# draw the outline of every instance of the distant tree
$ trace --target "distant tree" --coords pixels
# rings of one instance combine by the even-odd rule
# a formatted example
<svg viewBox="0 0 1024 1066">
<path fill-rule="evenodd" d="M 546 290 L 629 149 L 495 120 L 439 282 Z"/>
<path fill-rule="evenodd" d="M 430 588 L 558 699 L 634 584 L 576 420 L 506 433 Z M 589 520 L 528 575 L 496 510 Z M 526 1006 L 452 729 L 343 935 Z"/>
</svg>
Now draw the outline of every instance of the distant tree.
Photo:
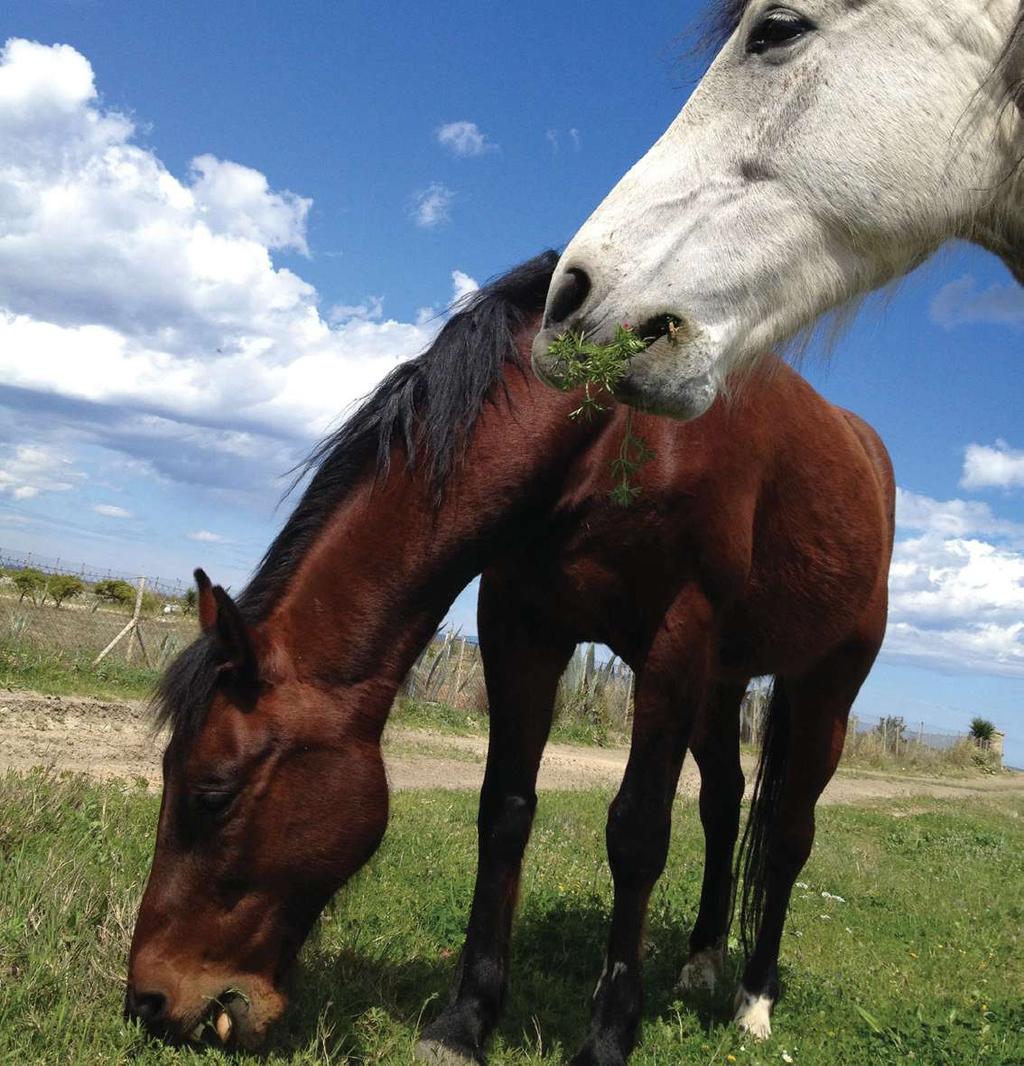
<svg viewBox="0 0 1024 1066">
<path fill-rule="evenodd" d="M 74 575 L 62 574 L 57 574 L 50 577 L 47 586 L 47 590 L 54 602 L 54 607 L 59 608 L 63 602 L 81 595 L 84 590 L 85 586 L 82 580 Z"/>
<path fill-rule="evenodd" d="M 183 613 L 190 616 L 196 612 L 197 604 L 197 592 L 194 587 L 190 587 L 186 592 L 183 598 Z"/>
<path fill-rule="evenodd" d="M 996 731 L 994 723 L 982 717 L 975 717 L 971 720 L 970 727 L 970 736 L 975 742 L 986 743 L 991 741 Z"/>
<path fill-rule="evenodd" d="M 12 580 L 19 593 L 19 604 L 28 596 L 35 605 L 37 601 L 37 594 L 43 591 L 46 585 L 46 575 L 35 568 L 24 568 L 13 573 Z"/>
<path fill-rule="evenodd" d="M 882 718 L 877 728 L 877 732 L 881 735 L 885 749 L 898 753 L 901 746 L 906 744 L 905 730 L 906 724 L 903 716 L 890 715 Z"/>
<path fill-rule="evenodd" d="M 93 590 L 97 599 L 105 603 L 120 605 L 127 605 L 133 601 L 135 594 L 135 590 L 129 582 L 119 579 L 106 579 L 97 583 Z"/>
</svg>

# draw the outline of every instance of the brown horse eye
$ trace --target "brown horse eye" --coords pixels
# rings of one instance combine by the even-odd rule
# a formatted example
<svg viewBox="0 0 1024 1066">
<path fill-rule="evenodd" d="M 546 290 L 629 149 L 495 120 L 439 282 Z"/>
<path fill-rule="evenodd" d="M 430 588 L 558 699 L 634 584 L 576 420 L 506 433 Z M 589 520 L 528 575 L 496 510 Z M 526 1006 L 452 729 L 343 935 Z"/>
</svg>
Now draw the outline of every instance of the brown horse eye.
<svg viewBox="0 0 1024 1066">
<path fill-rule="evenodd" d="M 801 38 L 816 28 L 812 22 L 792 10 L 784 9 L 773 9 L 768 11 L 751 32 L 746 47 L 747 54 L 759 55 L 774 48 L 780 48 Z"/>
<path fill-rule="evenodd" d="M 204 791 L 195 793 L 193 802 L 197 812 L 208 815 L 214 815 L 223 812 L 230 804 L 236 793 L 229 791 Z"/>
</svg>

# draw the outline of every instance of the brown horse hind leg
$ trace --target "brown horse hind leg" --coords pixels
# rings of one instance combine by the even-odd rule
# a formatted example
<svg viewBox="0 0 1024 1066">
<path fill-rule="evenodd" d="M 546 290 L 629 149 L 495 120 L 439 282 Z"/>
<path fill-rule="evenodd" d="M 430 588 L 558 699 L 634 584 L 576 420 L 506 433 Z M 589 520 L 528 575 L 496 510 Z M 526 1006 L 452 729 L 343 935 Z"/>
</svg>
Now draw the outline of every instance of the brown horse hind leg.
<svg viewBox="0 0 1024 1066">
<path fill-rule="evenodd" d="M 735 1024 L 759 1040 L 771 1035 L 770 1014 L 779 995 L 778 959 L 785 918 L 795 881 L 809 856 L 814 839 L 816 802 L 835 772 L 843 750 L 850 708 L 877 654 L 878 640 L 855 638 L 820 661 L 810 672 L 798 678 L 777 679 L 767 720 L 763 755 L 749 822 L 741 850 L 744 879 L 741 907 L 741 932 L 748 959 L 736 997 Z"/>
<path fill-rule="evenodd" d="M 693 727 L 702 710 L 711 683 L 714 621 L 713 609 L 699 589 L 693 587 L 681 594 L 664 620 L 637 675 L 636 702 L 630 754 L 621 787 L 610 807 L 606 832 L 608 854 L 614 885 L 614 903 L 605 965 L 592 997 L 590 1031 L 572 1066 L 622 1066 L 635 1043 L 641 1018 L 643 995 L 641 964 L 643 935 L 650 894 L 665 865 L 670 840 L 672 808 L 681 767 Z"/>
<path fill-rule="evenodd" d="M 550 727 L 557 685 L 576 643 L 552 629 L 512 592 L 512 584 L 485 576 L 480 589 L 478 624 L 489 706 L 489 745 L 478 816 L 479 853 L 476 883 L 466 936 L 448 1004 L 438 1018 L 425 1028 L 415 1051 L 418 1060 L 452 1066 L 459 1063 L 483 1063 L 483 1047 L 497 1022 L 507 988 L 510 938 L 523 856 L 529 837 L 536 804 L 535 780 Z"/>
<path fill-rule="evenodd" d="M 689 956 L 682 970 L 677 987 L 681 991 L 697 989 L 713 990 L 723 975 L 726 958 L 726 945 L 731 915 L 733 876 L 733 855 L 738 834 L 744 782 L 739 753 L 739 714 L 746 684 L 720 684 L 709 701 L 707 709 L 696 726 L 690 746 L 701 775 L 699 807 L 705 838 L 705 862 L 698 915 L 690 937 Z"/>
</svg>

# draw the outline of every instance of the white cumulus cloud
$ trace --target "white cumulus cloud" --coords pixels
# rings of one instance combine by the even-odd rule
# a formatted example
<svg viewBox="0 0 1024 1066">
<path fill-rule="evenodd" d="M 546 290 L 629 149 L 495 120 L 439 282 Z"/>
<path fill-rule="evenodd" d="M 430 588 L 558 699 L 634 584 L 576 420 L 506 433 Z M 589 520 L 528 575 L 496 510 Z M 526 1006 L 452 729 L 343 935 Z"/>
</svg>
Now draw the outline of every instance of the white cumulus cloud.
<svg viewBox="0 0 1024 1066">
<path fill-rule="evenodd" d="M 93 506 L 93 511 L 97 514 L 106 517 L 118 519 L 125 519 L 133 517 L 130 511 L 117 505 L 103 504 L 98 504 Z"/>
<path fill-rule="evenodd" d="M 82 482 L 83 474 L 75 469 L 72 459 L 66 455 L 47 446 L 36 444 L 23 444 L 9 448 L 6 455 L 0 456 L 0 495 L 6 495 L 15 500 L 28 500 L 45 493 L 69 491 Z"/>
<path fill-rule="evenodd" d="M 260 172 L 233 162 L 222 161 L 207 153 L 193 160 L 191 190 L 202 218 L 213 232 L 251 239 L 271 249 L 289 249 L 308 254 L 305 227 L 312 201 L 289 192 L 277 193 L 270 190 L 266 177 Z"/>
<path fill-rule="evenodd" d="M 450 308 L 456 310 L 480 288 L 479 283 L 473 278 L 461 270 L 453 270 L 452 275 L 452 296 Z"/>
<path fill-rule="evenodd" d="M 960 325 L 979 322 L 1024 327 L 1024 288 L 1015 284 L 995 285 L 980 291 L 973 277 L 965 276 L 944 286 L 933 298 L 931 306 L 931 318 L 939 325 L 947 329 Z"/>
<path fill-rule="evenodd" d="M 474 122 L 466 121 L 455 121 L 444 125 L 439 128 L 436 135 L 439 143 L 450 150 L 455 156 L 464 158 L 478 156 L 497 151 L 499 146 L 490 141 Z"/>
<path fill-rule="evenodd" d="M 226 542 L 226 538 L 214 532 L 203 529 L 185 534 L 189 540 L 206 543 L 222 543 Z"/>
<path fill-rule="evenodd" d="M 13 39 L 0 50 L 0 381 L 32 398 L 19 406 L 20 416 L 31 409 L 41 425 L 48 411 L 81 441 L 122 452 L 163 477 L 205 484 L 217 479 L 226 484 L 278 475 L 355 400 L 371 389 L 398 360 L 415 355 L 431 341 L 436 325 L 385 318 L 379 296 L 321 313 L 316 288 L 272 258 L 276 251 L 307 252 L 308 198 L 274 189 L 264 173 L 210 154 L 196 156 L 184 176 L 173 175 L 153 151 L 138 143 L 132 119 L 102 106 L 89 60 L 72 47 Z M 79 483 L 58 464 L 43 475 L 16 464 L 17 454 L 0 455 L 0 492 L 21 498 Z M 423 226 L 439 225 L 447 216 L 451 192 L 440 185 L 429 189 L 418 209 Z"/>
<path fill-rule="evenodd" d="M 455 193 L 440 182 L 433 182 L 424 189 L 414 193 L 412 200 L 411 215 L 415 224 L 421 228 L 434 229 L 451 220 L 451 206 Z"/>
<path fill-rule="evenodd" d="M 961 486 L 968 489 L 1024 487 L 1024 450 L 1013 449 L 1004 440 L 997 440 L 994 447 L 975 443 L 966 446 Z"/>
<path fill-rule="evenodd" d="M 941 501 L 905 490 L 897 490 L 897 523 L 900 530 L 917 534 L 899 539 L 895 547 L 889 580 L 889 623 L 884 652 L 887 658 L 958 671 L 967 670 L 1024 677 L 1024 551 L 1024 526 L 997 517 L 986 503 L 956 499 Z"/>
<path fill-rule="evenodd" d="M 905 530 L 932 533 L 948 536 L 986 535 L 999 534 L 1024 536 L 1024 525 L 998 518 L 986 502 L 955 499 L 941 501 L 897 487 L 896 518 L 898 527 Z"/>
</svg>

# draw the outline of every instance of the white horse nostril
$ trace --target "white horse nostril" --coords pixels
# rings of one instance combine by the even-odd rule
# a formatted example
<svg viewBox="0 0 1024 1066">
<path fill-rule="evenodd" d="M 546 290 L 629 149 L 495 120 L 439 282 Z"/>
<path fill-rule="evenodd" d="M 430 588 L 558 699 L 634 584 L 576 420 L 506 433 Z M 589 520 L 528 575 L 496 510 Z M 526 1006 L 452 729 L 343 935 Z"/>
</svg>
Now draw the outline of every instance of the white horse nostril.
<svg viewBox="0 0 1024 1066">
<path fill-rule="evenodd" d="M 582 308 L 591 290 L 590 278 L 585 271 L 579 268 L 569 268 L 562 276 L 549 298 L 548 308 L 545 318 L 545 326 L 552 327 L 563 323 Z"/>
</svg>

